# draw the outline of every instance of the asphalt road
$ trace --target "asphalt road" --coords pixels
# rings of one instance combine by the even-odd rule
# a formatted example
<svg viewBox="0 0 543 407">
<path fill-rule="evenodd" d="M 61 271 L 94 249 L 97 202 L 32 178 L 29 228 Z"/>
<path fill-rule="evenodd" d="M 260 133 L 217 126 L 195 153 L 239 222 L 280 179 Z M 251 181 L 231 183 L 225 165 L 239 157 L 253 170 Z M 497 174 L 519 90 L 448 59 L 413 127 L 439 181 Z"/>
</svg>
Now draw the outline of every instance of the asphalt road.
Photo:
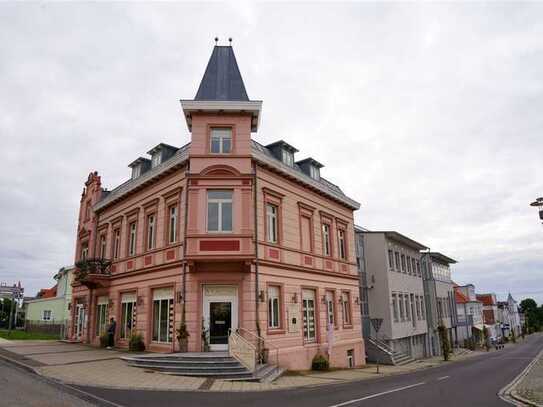
<svg viewBox="0 0 543 407">
<path fill-rule="evenodd" d="M 496 394 L 524 369 L 543 347 L 543 335 L 532 335 L 523 343 L 517 346 L 434 368 L 406 374 L 363 381 L 277 391 L 240 393 L 149 391 L 119 390 L 92 388 L 72 388 L 49 381 L 0 361 L 0 406 L 37 406 L 42 407 L 89 406 L 91 402 L 101 406 L 147 407 L 173 405 L 182 407 L 273 406 L 287 407 L 292 406 L 330 407 L 385 406 L 417 407 L 426 406 L 452 407 L 467 406 L 509 406 Z M 93 402 L 89 395 L 97 397 Z"/>
</svg>

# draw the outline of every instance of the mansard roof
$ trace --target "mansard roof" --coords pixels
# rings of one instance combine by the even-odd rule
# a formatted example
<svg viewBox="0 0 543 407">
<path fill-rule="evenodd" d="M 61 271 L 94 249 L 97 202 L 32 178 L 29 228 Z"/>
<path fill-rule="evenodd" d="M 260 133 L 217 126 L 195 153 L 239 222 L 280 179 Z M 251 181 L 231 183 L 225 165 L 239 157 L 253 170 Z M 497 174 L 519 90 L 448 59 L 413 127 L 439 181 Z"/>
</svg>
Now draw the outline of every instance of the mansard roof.
<svg viewBox="0 0 543 407">
<path fill-rule="evenodd" d="M 278 159 L 264 146 L 252 140 L 252 157 L 261 164 L 270 167 L 284 175 L 293 178 L 309 187 L 350 208 L 355 210 L 359 208 L 360 204 L 356 201 L 346 196 L 338 186 L 323 178 L 316 180 L 305 174 L 296 164 L 292 167 L 288 166 Z M 171 157 L 165 160 L 160 164 L 150 169 L 137 178 L 130 179 L 102 196 L 101 200 L 95 204 L 94 209 L 100 210 L 119 200 L 127 194 L 143 187 L 164 174 L 168 173 L 184 164 L 188 158 L 188 151 L 190 142 L 182 147 Z"/>
<path fill-rule="evenodd" d="M 245 87 L 233 50 L 232 46 L 215 46 L 209 61 L 196 95 L 194 100 L 201 101 L 249 101 Z"/>
</svg>

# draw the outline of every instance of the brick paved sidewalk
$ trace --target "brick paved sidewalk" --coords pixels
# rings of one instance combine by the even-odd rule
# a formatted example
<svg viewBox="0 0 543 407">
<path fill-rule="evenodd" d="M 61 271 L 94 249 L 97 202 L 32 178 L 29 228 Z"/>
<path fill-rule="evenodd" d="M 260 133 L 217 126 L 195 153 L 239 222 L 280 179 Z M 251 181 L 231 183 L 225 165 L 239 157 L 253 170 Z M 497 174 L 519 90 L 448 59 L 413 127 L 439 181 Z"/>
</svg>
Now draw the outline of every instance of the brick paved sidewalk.
<svg viewBox="0 0 543 407">
<path fill-rule="evenodd" d="M 0 356 L 7 357 L 26 365 L 41 375 L 59 380 L 65 383 L 84 386 L 129 389 L 162 390 L 252 391 L 258 391 L 290 388 L 304 386 L 312 386 L 349 381 L 370 379 L 432 367 L 444 363 L 440 357 L 425 359 L 403 366 L 380 366 L 378 375 L 374 365 L 368 365 L 364 368 L 339 370 L 324 372 L 306 372 L 288 373 L 272 383 L 253 383 L 167 375 L 149 370 L 129 366 L 119 358 L 127 353 L 123 351 L 106 350 L 79 344 L 72 344 L 52 341 L 10 341 L 0 343 Z M 480 352 L 474 352 L 464 355 L 453 356 L 453 362 L 480 354 Z"/>
</svg>

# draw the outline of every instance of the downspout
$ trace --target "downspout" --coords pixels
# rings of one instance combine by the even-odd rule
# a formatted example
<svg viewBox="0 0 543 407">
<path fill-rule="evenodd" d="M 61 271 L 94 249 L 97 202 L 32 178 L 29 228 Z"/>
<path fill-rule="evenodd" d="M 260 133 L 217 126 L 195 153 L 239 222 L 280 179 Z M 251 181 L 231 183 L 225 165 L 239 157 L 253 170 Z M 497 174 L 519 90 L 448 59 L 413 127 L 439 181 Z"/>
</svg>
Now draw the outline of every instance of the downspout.
<svg viewBox="0 0 543 407">
<path fill-rule="evenodd" d="M 255 259 L 255 316 L 257 335 L 261 338 L 261 332 L 259 320 L 259 269 L 258 246 L 258 230 L 257 207 L 257 166 L 254 162 L 253 173 L 253 196 L 254 200 L 253 204 L 254 210 L 254 237 Z M 259 340 L 258 345 L 258 353 L 260 354 L 261 345 Z"/>
<path fill-rule="evenodd" d="M 183 261 L 182 284 L 182 299 L 181 303 L 182 307 L 181 314 L 181 323 L 182 325 L 186 323 L 186 310 L 185 306 L 186 284 L 186 272 L 187 268 L 186 255 L 187 233 L 188 211 L 188 193 L 189 181 L 188 177 L 190 173 L 190 160 L 187 160 L 187 165 L 185 171 L 185 192 L 184 213 L 183 248 Z"/>
</svg>

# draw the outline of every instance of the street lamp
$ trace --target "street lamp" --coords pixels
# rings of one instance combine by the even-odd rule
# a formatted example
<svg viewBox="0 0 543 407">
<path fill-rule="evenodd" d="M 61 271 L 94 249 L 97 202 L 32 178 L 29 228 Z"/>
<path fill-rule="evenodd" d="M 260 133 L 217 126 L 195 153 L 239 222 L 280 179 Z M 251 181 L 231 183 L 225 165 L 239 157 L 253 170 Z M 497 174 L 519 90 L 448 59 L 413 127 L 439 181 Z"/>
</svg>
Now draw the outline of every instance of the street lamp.
<svg viewBox="0 0 543 407">
<path fill-rule="evenodd" d="M 539 214 L 540 220 L 542 220 L 543 222 L 543 197 L 540 197 L 530 204 L 530 206 L 537 207 L 539 208 Z"/>
</svg>

